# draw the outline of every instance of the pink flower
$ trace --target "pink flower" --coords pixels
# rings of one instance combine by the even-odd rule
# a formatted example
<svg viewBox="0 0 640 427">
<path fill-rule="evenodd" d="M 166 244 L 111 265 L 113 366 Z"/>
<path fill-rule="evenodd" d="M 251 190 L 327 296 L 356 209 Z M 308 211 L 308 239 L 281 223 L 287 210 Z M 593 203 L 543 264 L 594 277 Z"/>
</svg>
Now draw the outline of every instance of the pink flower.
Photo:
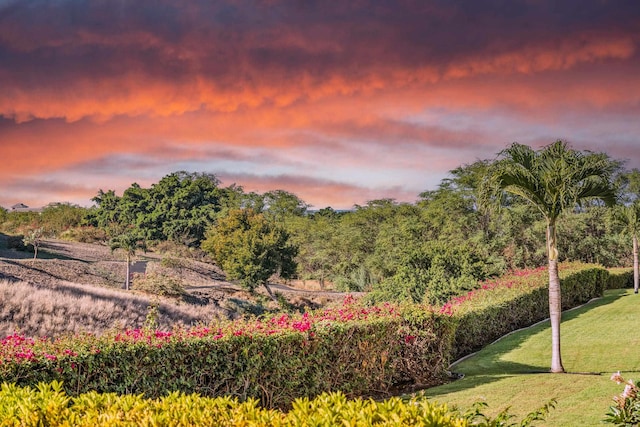
<svg viewBox="0 0 640 427">
<path fill-rule="evenodd" d="M 611 378 L 610 379 L 618 384 L 623 384 L 621 383 L 625 382 L 619 370 L 617 373 L 612 374 Z"/>
</svg>

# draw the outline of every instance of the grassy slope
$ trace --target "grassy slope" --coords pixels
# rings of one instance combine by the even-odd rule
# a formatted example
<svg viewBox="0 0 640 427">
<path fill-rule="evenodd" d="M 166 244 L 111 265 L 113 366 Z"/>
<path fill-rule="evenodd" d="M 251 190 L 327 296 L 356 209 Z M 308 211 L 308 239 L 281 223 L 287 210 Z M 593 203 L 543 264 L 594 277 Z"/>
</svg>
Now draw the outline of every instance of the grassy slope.
<svg viewBox="0 0 640 427">
<path fill-rule="evenodd" d="M 563 315 L 563 322 L 561 327 L 563 362 L 568 374 L 547 374 L 550 361 L 550 334 L 549 323 L 545 322 L 532 328 L 515 333 L 489 346 L 473 356 L 455 365 L 452 370 L 466 375 L 462 380 L 427 390 L 426 394 L 433 400 L 457 405 L 462 408 L 470 407 L 476 400 L 484 400 L 490 405 L 486 412 L 494 414 L 507 407 L 521 419 L 523 415 L 538 408 L 552 398 L 556 398 L 558 402 L 545 423 L 536 425 L 561 426 L 599 426 L 615 394 L 619 394 L 623 388 L 608 379 L 613 372 L 620 370 L 625 377 L 640 381 L 640 328 L 637 323 L 640 318 L 640 296 L 624 290 L 607 291 L 605 297 Z"/>
</svg>

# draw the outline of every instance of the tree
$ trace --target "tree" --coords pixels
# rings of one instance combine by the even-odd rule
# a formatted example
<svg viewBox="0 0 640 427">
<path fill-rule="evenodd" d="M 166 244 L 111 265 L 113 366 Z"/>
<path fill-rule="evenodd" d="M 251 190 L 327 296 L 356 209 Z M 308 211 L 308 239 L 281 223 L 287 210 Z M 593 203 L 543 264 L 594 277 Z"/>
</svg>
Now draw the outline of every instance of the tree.
<svg viewBox="0 0 640 427">
<path fill-rule="evenodd" d="M 130 290 L 130 270 L 132 258 L 134 257 L 138 249 L 146 250 L 146 243 L 140 236 L 139 232 L 135 230 L 129 230 L 129 231 L 112 238 L 110 241 L 110 247 L 112 251 L 119 249 L 125 251 L 126 269 L 125 290 Z"/>
<path fill-rule="evenodd" d="M 639 293 L 639 271 L 638 238 L 640 234 L 640 200 L 635 200 L 632 204 L 619 206 L 614 212 L 614 219 L 619 223 L 624 226 L 624 232 L 632 237 L 633 251 L 634 293 Z"/>
<path fill-rule="evenodd" d="M 611 177 L 620 167 L 619 163 L 611 160 L 605 153 L 580 152 L 569 148 L 566 142 L 560 140 L 536 151 L 526 145 L 514 143 L 501 152 L 490 173 L 490 184 L 487 189 L 493 188 L 499 194 L 510 193 L 525 200 L 542 214 L 546 221 L 546 236 L 549 278 L 549 307 L 552 336 L 552 349 L 551 372 L 564 372 L 561 357 L 560 343 L 561 297 L 560 283 L 558 271 L 558 257 L 556 228 L 557 220 L 563 212 L 588 200 L 599 199 L 609 206 L 616 203 L 616 193 Z"/>
<path fill-rule="evenodd" d="M 26 245 L 32 245 L 34 249 L 34 256 L 33 260 L 35 261 L 37 257 L 39 248 L 41 244 L 44 237 L 44 233 L 43 228 L 37 228 L 30 231 L 23 239 L 23 243 Z"/>
<path fill-rule="evenodd" d="M 238 209 L 229 211 L 228 215 L 219 219 L 216 224 L 209 229 L 201 248 L 209 253 L 225 272 L 230 280 L 239 280 L 243 287 L 253 292 L 257 286 L 262 285 L 272 299 L 277 300 L 268 284 L 268 279 L 276 273 L 285 278 L 291 278 L 295 272 L 296 266 L 294 260 L 297 251 L 296 247 L 290 244 L 287 232 L 264 215 L 251 209 Z"/>
</svg>

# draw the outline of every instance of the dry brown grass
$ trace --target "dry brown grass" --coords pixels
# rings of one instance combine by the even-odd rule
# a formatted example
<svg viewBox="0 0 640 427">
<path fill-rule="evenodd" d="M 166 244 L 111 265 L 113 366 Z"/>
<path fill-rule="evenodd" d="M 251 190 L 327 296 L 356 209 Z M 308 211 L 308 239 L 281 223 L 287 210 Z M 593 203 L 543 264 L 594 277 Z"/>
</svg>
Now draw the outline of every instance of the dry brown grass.
<svg viewBox="0 0 640 427">
<path fill-rule="evenodd" d="M 201 323 L 208 323 L 212 320 L 224 316 L 223 310 L 212 305 L 200 306 L 126 293 L 116 290 L 64 282 L 52 287 L 41 287 L 29 283 L 0 280 L 0 337 L 16 332 L 29 336 L 57 336 L 68 333 L 85 332 L 100 334 L 112 328 L 136 328 L 144 326 L 150 305 L 158 303 L 158 326 L 162 329 L 169 329 L 175 324 L 190 325 Z"/>
</svg>

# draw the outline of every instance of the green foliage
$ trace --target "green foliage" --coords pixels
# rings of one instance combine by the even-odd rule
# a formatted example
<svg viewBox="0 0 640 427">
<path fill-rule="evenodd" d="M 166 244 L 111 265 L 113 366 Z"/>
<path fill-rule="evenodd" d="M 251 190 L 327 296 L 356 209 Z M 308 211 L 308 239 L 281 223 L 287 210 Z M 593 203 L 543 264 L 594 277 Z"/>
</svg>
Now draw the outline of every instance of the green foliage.
<svg viewBox="0 0 640 427">
<path fill-rule="evenodd" d="M 443 382 L 447 376 L 446 370 L 452 358 L 466 354 L 504 334 L 533 323 L 546 316 L 544 270 L 505 276 L 500 283 L 475 291 L 459 305 L 452 316 L 443 309 L 438 313 L 428 306 L 420 305 L 366 307 L 346 301 L 340 309 L 311 312 L 295 316 L 284 314 L 258 319 L 240 320 L 189 329 L 177 329 L 170 333 L 153 330 L 154 310 L 150 311 L 147 328 L 101 336 L 69 337 L 53 341 L 42 340 L 27 346 L 23 337 L 9 337 L 0 349 L 0 380 L 33 386 L 39 382 L 63 381 L 66 392 L 73 395 L 90 391 L 144 394 L 149 397 L 158 397 L 174 391 L 205 394 L 210 396 L 229 395 L 243 399 L 256 398 L 266 407 L 288 407 L 296 398 L 317 396 L 324 392 L 343 391 L 348 397 L 384 393 L 408 384 L 433 385 Z M 562 269 L 563 286 L 567 304 L 578 304 L 601 291 L 607 279 L 605 270 L 582 265 L 570 265 Z"/>
<path fill-rule="evenodd" d="M 283 228 L 278 226 L 263 215 L 250 209 L 242 209 L 229 212 L 227 216 L 219 219 L 215 226 L 210 229 L 202 246 L 222 268 L 230 280 L 239 280 L 246 289 L 253 291 L 258 285 L 264 285 L 270 291 L 267 284 L 268 279 L 276 273 L 285 278 L 291 277 L 295 271 L 294 258 L 296 254 L 296 247 L 291 245 L 288 240 L 288 234 Z"/>
<path fill-rule="evenodd" d="M 143 233 L 146 240 L 170 240 L 190 246 L 198 246 L 204 237 L 205 230 L 213 223 L 217 213 L 221 210 L 225 191 L 218 187 L 220 181 L 213 175 L 201 173 L 174 172 L 164 177 L 157 183 L 146 189 L 135 183 L 125 190 L 121 197 L 117 196 L 113 190 L 101 191 L 92 199 L 98 206 L 88 214 L 86 222 L 106 230 L 112 236 L 120 235 L 127 227 L 135 226 Z"/>
<path fill-rule="evenodd" d="M 538 210 L 549 221 L 554 221 L 563 212 L 573 209 L 575 205 L 598 198 L 610 206 L 616 203 L 616 190 L 611 181 L 614 173 L 618 171 L 620 164 L 612 160 L 604 153 L 585 153 L 570 149 L 564 141 L 557 141 L 537 151 L 525 145 L 514 143 L 501 153 L 503 158 L 494 165 L 491 174 L 490 189 L 508 192 L 522 198 Z"/>
<path fill-rule="evenodd" d="M 297 399 L 288 412 L 261 408 L 254 399 L 243 401 L 230 397 L 209 398 L 193 394 L 172 393 L 157 399 L 146 398 L 141 395 L 126 395 L 120 396 L 110 393 L 103 394 L 90 392 L 74 397 L 66 395 L 59 382 L 37 384 L 36 388 L 22 388 L 3 383 L 0 392 L 0 415 L 4 425 L 34 426 L 39 425 L 110 426 L 114 425 L 231 426 L 271 426 L 278 427 L 343 425 L 358 426 L 398 425 L 432 427 L 463 427 L 469 425 L 461 415 L 445 406 L 430 402 L 424 397 L 416 397 L 406 400 L 396 397 L 381 401 L 356 399 L 350 400 L 342 393 L 326 393 L 312 399 L 304 398 Z"/>
<path fill-rule="evenodd" d="M 88 337 L 74 340 L 38 343 L 36 350 L 43 356 L 35 356 L 34 350 L 9 348 L 4 350 L 21 351 L 10 363 L 5 357 L 0 367 L 0 380 L 26 385 L 55 380 L 64 381 L 65 390 L 74 395 L 90 391 L 144 394 L 150 397 L 156 397 L 178 390 L 216 396 L 226 394 L 244 399 L 257 398 L 267 407 L 286 407 L 299 396 L 315 396 L 324 392 L 341 390 L 350 396 L 359 396 L 388 391 L 399 381 L 409 381 L 424 384 L 439 384 L 445 377 L 446 346 L 441 345 L 443 337 L 451 336 L 452 324 L 448 318 L 426 313 L 417 319 L 398 316 L 378 317 L 363 321 L 326 321 L 308 331 L 251 334 L 241 329 L 223 336 L 213 333 L 202 334 L 203 329 L 176 331 L 173 335 L 152 331 L 133 331 L 99 339 Z M 21 341 L 14 338 L 8 345 Z"/>
<path fill-rule="evenodd" d="M 422 244 L 415 252 L 408 253 L 399 261 L 394 275 L 374 285 L 369 297 L 372 301 L 401 301 L 417 303 L 422 302 L 433 304 L 443 304 L 452 297 L 476 288 L 479 281 L 487 278 L 489 265 L 475 253 L 473 249 L 467 246 L 449 246 L 439 242 Z"/>
<path fill-rule="evenodd" d="M 629 268 L 616 268 L 614 269 L 609 269 L 609 275 L 607 280 L 606 289 L 624 289 L 633 287 L 633 270 Z"/>
<path fill-rule="evenodd" d="M 489 417 L 482 412 L 488 405 L 484 402 L 477 402 L 464 414 L 470 425 L 488 427 L 527 427 L 532 425 L 536 421 L 544 421 L 548 415 L 551 409 L 554 409 L 557 403 L 557 399 L 552 399 L 540 408 L 528 414 L 524 419 L 519 422 L 512 421 L 515 416 L 509 413 L 509 408 L 503 410 L 494 418 Z"/>
<path fill-rule="evenodd" d="M 4 232 L 11 234 L 18 234 L 23 232 L 27 229 L 31 229 L 39 227 L 40 214 L 37 212 L 27 211 L 29 212 L 22 212 L 12 211 L 7 214 L 6 220 L 1 224 Z"/>
<path fill-rule="evenodd" d="M 289 192 L 282 190 L 275 190 L 267 192 L 262 195 L 264 213 L 279 222 L 286 222 L 289 218 L 298 216 L 304 216 L 309 206 L 303 201 L 295 195 Z"/>
<path fill-rule="evenodd" d="M 44 208 L 40 215 L 40 223 L 51 235 L 58 236 L 68 229 L 80 226 L 87 214 L 88 210 L 79 206 L 68 203 L 57 203 L 48 205 Z"/>
</svg>

